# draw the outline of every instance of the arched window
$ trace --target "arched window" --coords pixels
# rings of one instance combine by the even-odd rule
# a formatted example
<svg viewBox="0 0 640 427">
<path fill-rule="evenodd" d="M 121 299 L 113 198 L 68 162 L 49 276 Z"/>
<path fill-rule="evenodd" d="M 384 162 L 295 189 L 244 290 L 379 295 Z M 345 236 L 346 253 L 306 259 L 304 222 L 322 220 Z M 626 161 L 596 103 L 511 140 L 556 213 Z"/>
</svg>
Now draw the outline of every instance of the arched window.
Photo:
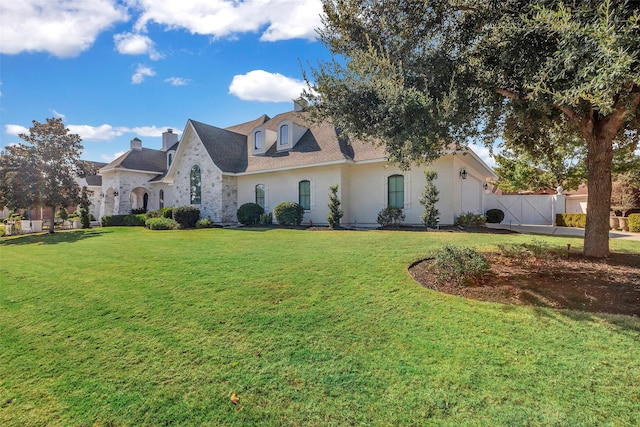
<svg viewBox="0 0 640 427">
<path fill-rule="evenodd" d="M 164 190 L 161 189 L 159 192 L 159 207 L 160 209 L 164 208 Z"/>
<path fill-rule="evenodd" d="M 261 131 L 256 131 L 254 134 L 254 149 L 257 150 L 261 150 L 263 146 L 263 132 Z"/>
<path fill-rule="evenodd" d="M 280 145 L 281 145 L 285 146 L 289 144 L 289 126 L 287 125 L 282 125 L 280 128 Z"/>
<path fill-rule="evenodd" d="M 393 175 L 388 177 L 388 207 L 392 208 L 403 209 L 404 207 L 404 175 Z"/>
<path fill-rule="evenodd" d="M 255 186 L 255 203 L 259 205 L 263 208 L 265 207 L 265 188 L 264 184 L 259 184 Z"/>
<path fill-rule="evenodd" d="M 192 167 L 190 175 L 190 192 L 191 198 L 190 199 L 191 204 L 201 204 L 201 172 L 199 166 L 196 165 Z"/>
<path fill-rule="evenodd" d="M 171 166 L 173 159 L 173 153 L 169 153 L 168 156 L 168 166 Z"/>
<path fill-rule="evenodd" d="M 299 204 L 306 210 L 310 210 L 311 193 L 310 182 L 309 180 L 304 180 L 299 182 Z"/>
<path fill-rule="evenodd" d="M 143 209 L 146 211 L 148 208 L 148 200 L 149 198 L 148 193 L 145 192 L 143 196 Z"/>
</svg>

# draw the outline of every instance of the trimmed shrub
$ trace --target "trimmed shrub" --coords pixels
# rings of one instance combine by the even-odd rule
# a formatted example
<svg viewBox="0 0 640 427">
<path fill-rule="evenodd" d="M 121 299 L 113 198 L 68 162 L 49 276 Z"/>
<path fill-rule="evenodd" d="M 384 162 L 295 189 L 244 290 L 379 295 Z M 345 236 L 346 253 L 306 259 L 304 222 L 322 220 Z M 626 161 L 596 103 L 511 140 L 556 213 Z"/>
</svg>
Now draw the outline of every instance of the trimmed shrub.
<svg viewBox="0 0 640 427">
<path fill-rule="evenodd" d="M 166 208 L 162 208 L 158 211 L 162 214 L 158 215 L 166 218 L 173 219 L 173 207 L 164 207 Z"/>
<path fill-rule="evenodd" d="M 134 208 L 136 209 L 131 209 L 130 213 L 133 214 L 145 214 L 147 211 L 147 209 L 143 208 Z"/>
<path fill-rule="evenodd" d="M 484 215 L 471 212 L 462 212 L 455 220 L 453 225 L 466 226 L 484 226 L 487 220 Z"/>
<path fill-rule="evenodd" d="M 146 219 L 145 224 L 146 227 L 152 230 L 170 230 L 175 228 L 176 226 L 175 222 L 171 219 L 163 217 L 157 217 L 151 218 Z"/>
<path fill-rule="evenodd" d="M 0 224 L 0 237 L 4 237 L 6 234 L 6 228 L 5 224 Z"/>
<path fill-rule="evenodd" d="M 264 212 L 264 208 L 258 204 L 254 203 L 245 203 L 238 208 L 237 213 L 237 218 L 240 223 L 244 225 L 252 225 L 256 224 L 260 221 L 260 217 Z"/>
<path fill-rule="evenodd" d="M 80 218 L 83 230 L 84 229 L 90 228 L 90 223 L 91 219 L 90 214 L 87 208 L 86 207 L 82 207 L 79 209 L 80 213 Z"/>
<path fill-rule="evenodd" d="M 200 211 L 198 208 L 191 206 L 181 206 L 173 209 L 173 220 L 178 224 L 180 228 L 194 228 L 197 222 L 200 218 Z"/>
<path fill-rule="evenodd" d="M 556 214 L 556 225 L 566 227 L 575 227 L 586 228 L 586 214 L 573 213 L 573 214 L 564 213 L 562 214 Z"/>
<path fill-rule="evenodd" d="M 271 213 L 265 213 L 261 215 L 260 214 L 260 219 L 259 223 L 262 225 L 271 225 L 273 222 L 273 214 Z"/>
<path fill-rule="evenodd" d="M 280 225 L 288 226 L 289 225 L 301 225 L 304 214 L 304 208 L 297 203 L 293 202 L 283 202 L 274 207 L 273 214 Z"/>
<path fill-rule="evenodd" d="M 437 270 L 438 278 L 441 283 L 448 282 L 453 282 L 459 285 L 475 284 L 489 269 L 489 264 L 482 255 L 472 248 L 460 247 L 447 245 L 437 250 L 434 256 L 434 264 Z"/>
<path fill-rule="evenodd" d="M 392 225 L 399 227 L 404 222 L 405 216 L 403 210 L 398 208 L 386 207 L 379 212 L 377 216 L 377 221 L 382 227 L 386 227 Z"/>
<path fill-rule="evenodd" d="M 197 229 L 208 228 L 221 227 L 218 225 L 214 224 L 214 222 L 209 218 L 202 218 L 196 222 L 196 227 Z"/>
<path fill-rule="evenodd" d="M 343 210 L 341 208 L 341 202 L 338 197 L 337 192 L 339 187 L 337 183 L 336 185 L 330 187 L 330 193 L 328 206 L 329 212 L 327 216 L 327 220 L 331 228 L 335 228 L 340 226 L 340 221 L 344 214 Z"/>
<path fill-rule="evenodd" d="M 504 219 L 505 215 L 503 211 L 499 209 L 489 209 L 486 213 L 486 222 L 488 223 L 497 224 L 501 223 Z"/>
<path fill-rule="evenodd" d="M 627 223 L 630 232 L 640 232 L 640 214 L 632 214 L 628 216 Z"/>
<path fill-rule="evenodd" d="M 115 226 L 145 226 L 145 222 L 146 218 L 144 214 L 129 214 L 125 215 L 107 215 L 102 217 L 101 221 L 102 227 Z"/>
</svg>

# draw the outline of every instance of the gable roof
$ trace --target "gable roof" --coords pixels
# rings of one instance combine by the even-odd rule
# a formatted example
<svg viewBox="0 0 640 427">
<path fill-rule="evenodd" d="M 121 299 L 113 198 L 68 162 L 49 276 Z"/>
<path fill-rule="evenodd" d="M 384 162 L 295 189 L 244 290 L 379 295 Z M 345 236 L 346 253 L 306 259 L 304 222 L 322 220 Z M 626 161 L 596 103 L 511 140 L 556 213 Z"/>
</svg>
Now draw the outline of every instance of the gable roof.
<svg viewBox="0 0 640 427">
<path fill-rule="evenodd" d="M 241 134 L 199 122 L 190 119 L 189 121 L 203 144 L 214 163 L 222 172 L 233 173 L 243 172 L 246 168 L 247 162 L 247 136 Z"/>
<path fill-rule="evenodd" d="M 166 153 L 162 151 L 145 148 L 139 149 L 141 150 L 133 149 L 128 151 L 110 163 L 100 169 L 98 173 L 103 173 L 115 169 L 122 169 L 153 172 L 162 172 L 166 170 Z"/>
<path fill-rule="evenodd" d="M 385 150 L 371 144 L 355 140 L 348 140 L 340 135 L 337 129 L 328 122 L 315 123 L 310 120 L 308 113 L 290 111 L 276 116 L 264 124 L 265 128 L 276 132 L 279 124 L 286 120 L 308 129 L 292 149 L 278 152 L 276 148 L 277 142 L 272 144 L 263 155 L 249 155 L 247 168 L 243 172 L 256 172 L 276 169 L 298 167 L 342 161 L 360 161 L 386 159 Z"/>
</svg>

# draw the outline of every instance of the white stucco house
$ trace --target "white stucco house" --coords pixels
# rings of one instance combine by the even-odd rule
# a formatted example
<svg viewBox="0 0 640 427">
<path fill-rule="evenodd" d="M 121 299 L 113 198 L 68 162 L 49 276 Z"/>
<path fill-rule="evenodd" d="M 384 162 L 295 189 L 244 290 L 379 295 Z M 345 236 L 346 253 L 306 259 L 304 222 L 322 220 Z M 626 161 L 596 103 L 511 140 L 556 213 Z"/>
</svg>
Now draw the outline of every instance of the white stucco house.
<svg viewBox="0 0 640 427">
<path fill-rule="evenodd" d="M 98 216 L 129 213 L 132 208 L 158 209 L 162 207 L 192 205 L 200 209 L 202 217 L 208 217 L 218 223 L 235 223 L 237 208 L 247 202 L 259 203 L 269 213 L 279 202 L 290 201 L 298 202 L 305 208 L 304 223 L 327 224 L 329 187 L 338 184 L 338 193 L 344 213 L 342 226 L 375 227 L 378 212 L 389 205 L 403 208 L 407 224 L 419 224 L 423 209 L 418 200 L 425 185 L 424 164 L 404 171 L 388 163 L 386 154 L 382 148 L 355 140 L 348 141 L 340 137 L 333 125 L 311 123 L 301 101 L 294 102 L 294 109 L 271 118 L 265 115 L 251 121 L 224 129 L 189 119 L 180 138 L 170 128 L 164 135 L 161 149 L 144 148 L 138 138 L 133 139 L 129 151 L 98 170 L 99 186 L 89 186 L 94 192 L 92 209 Z M 436 185 L 440 192 L 440 224 L 451 224 L 460 212 L 485 212 L 486 181 L 497 178 L 495 174 L 472 150 L 451 151 L 427 167 L 438 171 Z"/>
</svg>

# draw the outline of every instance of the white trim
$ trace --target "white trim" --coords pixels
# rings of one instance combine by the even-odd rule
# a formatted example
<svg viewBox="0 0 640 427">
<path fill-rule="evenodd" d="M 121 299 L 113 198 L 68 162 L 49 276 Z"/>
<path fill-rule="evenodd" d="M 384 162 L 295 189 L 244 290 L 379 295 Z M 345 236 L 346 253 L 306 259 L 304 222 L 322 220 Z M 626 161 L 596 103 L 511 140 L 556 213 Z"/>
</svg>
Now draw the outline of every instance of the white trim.
<svg viewBox="0 0 640 427">
<path fill-rule="evenodd" d="M 123 167 L 115 167 L 117 168 L 112 168 L 104 170 L 99 170 L 98 175 L 102 176 L 104 174 L 102 173 L 119 172 L 123 172 L 121 171 L 130 172 L 141 173 L 153 175 L 161 175 L 165 172 L 151 171 L 137 170 L 125 168 Z"/>
</svg>

